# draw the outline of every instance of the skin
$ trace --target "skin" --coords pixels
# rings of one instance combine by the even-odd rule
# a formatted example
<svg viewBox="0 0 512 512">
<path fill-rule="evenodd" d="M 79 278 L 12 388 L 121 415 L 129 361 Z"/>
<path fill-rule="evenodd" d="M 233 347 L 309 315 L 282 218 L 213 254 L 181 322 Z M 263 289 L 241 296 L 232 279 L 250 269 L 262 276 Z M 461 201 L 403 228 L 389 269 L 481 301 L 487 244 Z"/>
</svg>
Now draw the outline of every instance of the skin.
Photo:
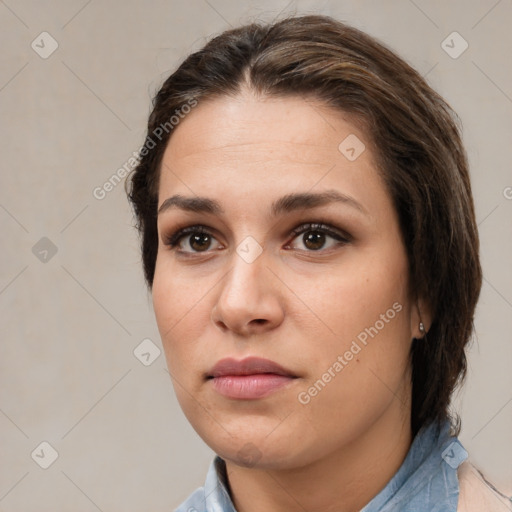
<svg viewBox="0 0 512 512">
<path fill-rule="evenodd" d="M 154 310 L 177 398 L 189 422 L 206 443 L 226 461 L 230 491 L 238 512 L 302 510 L 347 512 L 362 509 L 386 484 L 403 462 L 411 443 L 410 415 L 411 397 L 409 353 L 412 337 L 422 337 L 418 327 L 420 316 L 428 329 L 428 316 L 409 288 L 406 253 L 392 201 L 377 170 L 369 138 L 350 118 L 311 99 L 261 97 L 246 88 L 236 96 L 203 101 L 175 128 L 164 155 L 159 188 L 159 207 L 169 196 L 204 196 L 218 201 L 225 213 L 217 214 L 185 211 L 173 206 L 158 215 L 159 244 L 153 288 Z M 219 395 L 205 376 L 215 363 L 226 356 L 239 360 L 248 356 L 264 357 L 278 363 L 299 376 L 277 392 L 258 400 L 235 400 Z M 348 350 L 358 334 L 371 326 L 397 302 L 402 308 L 355 356 L 305 405 L 298 400 L 298 394 L 308 390 Z M 338 202 L 271 216 L 270 204 L 288 193 L 330 191 L 350 196 L 361 206 Z M 321 222 L 351 235 L 344 244 L 326 235 L 316 250 L 291 229 L 309 222 Z M 199 245 L 190 245 L 190 233 L 174 249 L 166 244 L 166 237 L 182 227 L 198 224 L 208 227 L 212 233 Z M 338 149 L 339 143 L 354 133 L 367 147 L 352 163 Z M 250 264 L 237 254 L 236 247 L 248 236 L 252 236 L 264 251 Z"/>
</svg>

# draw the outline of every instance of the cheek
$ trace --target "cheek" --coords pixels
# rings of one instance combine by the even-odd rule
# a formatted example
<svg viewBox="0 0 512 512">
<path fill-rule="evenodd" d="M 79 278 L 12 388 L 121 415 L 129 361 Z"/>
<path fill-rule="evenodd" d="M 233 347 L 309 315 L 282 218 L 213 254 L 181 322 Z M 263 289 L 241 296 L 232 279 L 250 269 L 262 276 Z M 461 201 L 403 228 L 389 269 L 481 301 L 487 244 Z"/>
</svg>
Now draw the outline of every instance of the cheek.
<svg viewBox="0 0 512 512">
<path fill-rule="evenodd" d="M 394 396 L 387 387 L 394 390 L 402 384 L 409 365 L 408 357 L 411 343 L 410 320 L 410 306 L 407 289 L 407 261 L 404 253 L 380 251 L 378 257 L 346 259 L 343 266 L 318 279 L 314 288 L 297 285 L 296 292 L 318 317 L 311 323 L 304 322 L 305 340 L 322 340 L 305 346 L 311 370 L 306 386 L 319 382 L 315 389 L 306 390 L 309 396 L 322 393 L 322 398 L 315 399 L 316 407 L 329 407 L 358 410 L 361 403 L 377 403 L 384 398 Z"/>
<path fill-rule="evenodd" d="M 409 356 L 410 344 L 407 332 L 407 308 L 397 305 L 385 316 L 387 322 L 369 313 L 362 314 L 359 318 L 344 318 L 351 324 L 338 323 L 338 331 L 346 333 L 336 337 L 332 336 L 322 339 L 322 347 L 308 355 L 308 359 L 311 363 L 311 371 L 296 397 L 299 407 L 298 411 L 311 435 L 318 439 L 337 439 L 347 443 L 354 439 L 365 429 L 376 422 L 394 403 L 401 408 L 400 401 L 407 409 L 410 374 Z"/>
<path fill-rule="evenodd" d="M 195 425 L 199 421 L 205 421 L 204 411 L 208 404 L 200 405 L 201 401 L 198 395 L 197 380 L 198 363 L 201 359 L 201 348 L 199 342 L 204 323 L 209 317 L 204 305 L 205 298 L 201 299 L 204 295 L 207 288 L 191 284 L 190 280 L 180 278 L 179 273 L 167 272 L 163 273 L 160 269 L 156 272 L 152 291 L 154 311 L 165 355 L 175 394 L 181 408 L 191 424 Z"/>
<path fill-rule="evenodd" d="M 210 287 L 206 282 L 199 280 L 185 278 L 179 271 L 175 271 L 169 266 L 157 265 L 152 290 L 153 306 L 158 327 L 168 363 L 169 370 L 172 374 L 185 373 L 184 369 L 189 368 L 194 358 L 197 342 L 200 338 L 200 329 L 209 318 L 209 314 L 205 306 L 208 299 L 205 295 Z"/>
<path fill-rule="evenodd" d="M 348 253 L 339 264 L 331 266 L 321 273 L 317 272 L 308 276 L 297 277 L 291 270 L 285 280 L 301 300 L 302 304 L 297 304 L 297 309 L 308 309 L 312 322 L 305 324 L 310 328 L 309 337 L 313 340 L 320 336 L 334 341 L 335 348 L 342 348 L 344 341 L 355 339 L 361 332 L 363 339 L 365 332 L 376 324 L 379 331 L 390 331 L 394 329 L 396 335 L 408 322 L 401 323 L 407 315 L 408 304 L 407 277 L 407 262 L 404 254 L 395 250 L 373 250 L 364 255 L 361 251 Z"/>
<path fill-rule="evenodd" d="M 208 292 L 215 286 L 214 276 L 204 273 L 200 273 L 182 265 L 174 264 L 169 256 L 163 254 L 157 258 L 152 293 L 153 302 L 157 323 L 168 329 L 173 326 L 177 326 L 191 315 L 195 315 L 207 298 Z"/>
</svg>

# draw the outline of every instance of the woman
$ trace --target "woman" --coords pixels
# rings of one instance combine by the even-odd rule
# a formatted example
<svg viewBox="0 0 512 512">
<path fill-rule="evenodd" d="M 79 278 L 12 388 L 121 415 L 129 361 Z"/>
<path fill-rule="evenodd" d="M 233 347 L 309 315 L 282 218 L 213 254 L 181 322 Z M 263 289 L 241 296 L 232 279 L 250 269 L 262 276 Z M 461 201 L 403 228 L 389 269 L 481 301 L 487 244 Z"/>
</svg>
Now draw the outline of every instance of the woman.
<svg viewBox="0 0 512 512">
<path fill-rule="evenodd" d="M 369 36 L 325 16 L 289 17 L 270 26 L 250 25 L 223 33 L 184 61 L 156 94 L 146 139 L 129 190 L 142 238 L 143 263 L 172 380 L 180 405 L 194 429 L 216 453 L 204 484 L 179 507 L 178 511 L 397 511 L 509 510 L 508 499 L 492 489 L 467 460 L 467 454 L 456 438 L 460 425 L 448 415 L 449 398 L 466 371 L 465 353 L 482 278 L 478 254 L 478 237 L 465 153 L 451 109 L 410 66 Z"/>
</svg>

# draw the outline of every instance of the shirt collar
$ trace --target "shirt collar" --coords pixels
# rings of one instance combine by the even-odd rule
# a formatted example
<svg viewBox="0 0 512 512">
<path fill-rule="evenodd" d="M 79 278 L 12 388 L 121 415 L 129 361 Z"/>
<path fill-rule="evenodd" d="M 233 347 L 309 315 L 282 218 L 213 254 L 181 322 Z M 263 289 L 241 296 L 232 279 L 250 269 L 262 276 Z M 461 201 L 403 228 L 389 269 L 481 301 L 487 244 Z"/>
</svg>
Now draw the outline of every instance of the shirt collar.
<svg viewBox="0 0 512 512">
<path fill-rule="evenodd" d="M 459 492 L 459 486 L 457 471 L 458 466 L 467 458 L 468 454 L 456 437 L 450 436 L 451 426 L 448 420 L 440 423 L 434 422 L 420 430 L 416 436 L 402 465 L 385 487 L 363 508 L 360 512 L 386 512 L 406 510 L 410 512 L 456 512 L 457 508 Z"/>
<path fill-rule="evenodd" d="M 406 510 L 410 512 L 456 512 L 459 492 L 459 485 L 457 475 L 457 468 L 467 457 L 467 453 L 456 437 L 450 435 L 450 424 L 447 420 L 441 423 L 433 423 L 421 429 L 416 435 L 405 459 L 399 469 L 383 489 L 363 508 L 360 512 L 386 512 Z M 204 487 L 198 489 L 174 512 L 236 512 L 228 491 L 229 487 L 227 479 L 225 461 L 216 455 L 209 468 Z"/>
</svg>

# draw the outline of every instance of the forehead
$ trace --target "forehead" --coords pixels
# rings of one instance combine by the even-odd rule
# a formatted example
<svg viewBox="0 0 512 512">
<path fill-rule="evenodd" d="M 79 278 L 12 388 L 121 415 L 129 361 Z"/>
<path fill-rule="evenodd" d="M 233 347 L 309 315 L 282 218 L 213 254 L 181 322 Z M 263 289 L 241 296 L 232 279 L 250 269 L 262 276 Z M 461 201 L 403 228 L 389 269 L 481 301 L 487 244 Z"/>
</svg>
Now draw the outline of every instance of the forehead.
<svg viewBox="0 0 512 512">
<path fill-rule="evenodd" d="M 327 152 L 337 149 L 339 144 L 344 138 L 352 133 L 357 132 L 360 138 L 366 138 L 355 124 L 348 120 L 348 116 L 324 105 L 316 99 L 296 96 L 275 97 L 257 96 L 252 91 L 244 91 L 236 96 L 227 96 L 204 100 L 200 100 L 198 106 L 185 117 L 176 128 L 169 142 L 167 150 L 176 158 L 182 159 L 217 150 L 227 153 L 252 149 L 256 151 L 260 145 L 268 149 L 272 146 L 273 155 L 278 156 L 282 153 L 288 157 L 292 145 L 296 153 L 301 145 L 300 154 L 306 157 L 319 156 L 318 148 L 324 148 Z"/>
<path fill-rule="evenodd" d="M 270 198 L 274 191 L 282 193 L 286 189 L 300 190 L 336 188 L 349 195 L 369 196 L 374 192 L 382 195 L 384 187 L 376 170 L 369 140 L 364 130 L 344 114 L 311 98 L 295 97 L 260 97 L 248 91 L 235 96 L 218 97 L 201 102 L 175 127 L 164 154 L 160 175 L 159 206 L 170 194 L 203 195 L 212 192 L 218 195 L 245 197 L 253 202 L 257 198 Z M 353 153 L 346 153 L 347 146 L 352 146 Z M 357 158 L 348 158 L 355 153 Z"/>
</svg>

